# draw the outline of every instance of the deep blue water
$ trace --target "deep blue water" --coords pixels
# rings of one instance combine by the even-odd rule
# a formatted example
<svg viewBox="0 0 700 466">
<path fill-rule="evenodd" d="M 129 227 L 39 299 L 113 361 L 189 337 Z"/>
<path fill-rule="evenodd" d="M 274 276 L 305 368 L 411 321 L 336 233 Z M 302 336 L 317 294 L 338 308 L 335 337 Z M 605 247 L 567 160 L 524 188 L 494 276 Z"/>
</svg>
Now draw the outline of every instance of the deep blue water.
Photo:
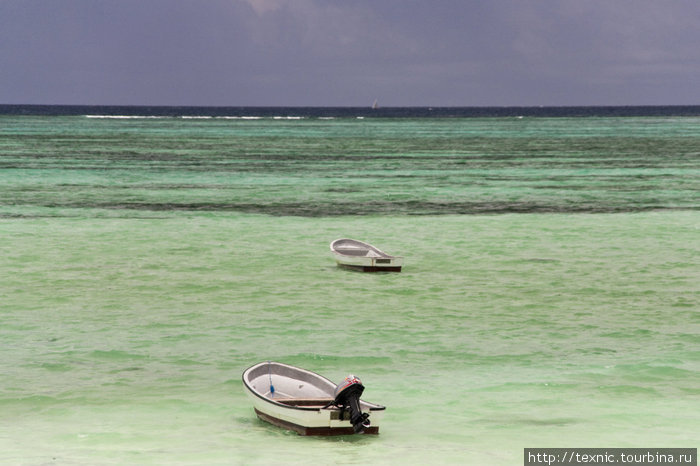
<svg viewBox="0 0 700 466">
<path fill-rule="evenodd" d="M 382 107 L 375 109 L 368 107 L 240 107 L 232 106 L 210 107 L 156 106 L 116 106 L 104 105 L 96 106 L 74 105 L 0 105 L 0 114 L 11 115 L 136 115 L 163 116 L 253 116 L 268 117 L 290 115 L 310 118 L 317 117 L 356 117 L 417 118 L 436 117 L 440 118 L 455 117 L 516 117 L 520 116 L 541 117 L 573 117 L 654 116 L 700 116 L 700 105 L 676 106 L 597 106 L 525 107 Z"/>
</svg>

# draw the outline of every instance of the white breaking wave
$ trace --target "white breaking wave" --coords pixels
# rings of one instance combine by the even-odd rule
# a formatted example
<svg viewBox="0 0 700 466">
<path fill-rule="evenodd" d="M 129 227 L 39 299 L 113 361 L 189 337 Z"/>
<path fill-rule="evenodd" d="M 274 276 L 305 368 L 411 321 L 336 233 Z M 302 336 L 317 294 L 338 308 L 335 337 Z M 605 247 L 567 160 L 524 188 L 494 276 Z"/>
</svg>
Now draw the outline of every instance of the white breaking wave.
<svg viewBox="0 0 700 466">
<path fill-rule="evenodd" d="M 157 116 L 135 115 L 85 115 L 86 118 L 101 119 L 157 119 L 170 118 L 165 116 Z"/>
<path fill-rule="evenodd" d="M 236 120 L 240 119 L 245 120 L 258 120 L 263 118 L 264 117 L 256 116 L 221 116 L 216 118 L 221 119 L 227 119 Z"/>
</svg>

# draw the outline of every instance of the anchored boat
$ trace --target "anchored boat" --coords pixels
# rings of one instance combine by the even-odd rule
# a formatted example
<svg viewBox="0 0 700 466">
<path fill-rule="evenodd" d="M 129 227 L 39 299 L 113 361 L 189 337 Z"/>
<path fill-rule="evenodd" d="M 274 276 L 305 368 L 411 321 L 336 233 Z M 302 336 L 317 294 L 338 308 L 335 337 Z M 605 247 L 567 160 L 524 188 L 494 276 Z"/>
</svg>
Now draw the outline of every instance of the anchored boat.
<svg viewBox="0 0 700 466">
<path fill-rule="evenodd" d="M 319 435 L 378 434 L 380 420 L 386 407 L 360 400 L 364 387 L 358 377 L 350 375 L 337 385 L 320 375 L 304 369 L 281 363 L 268 361 L 259 363 L 245 370 L 243 374 L 243 382 L 246 393 L 253 401 L 254 409 L 259 418 L 279 427 L 295 431 L 301 435 Z"/>
<path fill-rule="evenodd" d="M 332 253 L 338 265 L 344 267 L 360 270 L 367 272 L 400 272 L 403 264 L 403 257 L 390 255 L 367 243 L 361 241 L 344 238 L 331 242 L 330 247 Z"/>
</svg>

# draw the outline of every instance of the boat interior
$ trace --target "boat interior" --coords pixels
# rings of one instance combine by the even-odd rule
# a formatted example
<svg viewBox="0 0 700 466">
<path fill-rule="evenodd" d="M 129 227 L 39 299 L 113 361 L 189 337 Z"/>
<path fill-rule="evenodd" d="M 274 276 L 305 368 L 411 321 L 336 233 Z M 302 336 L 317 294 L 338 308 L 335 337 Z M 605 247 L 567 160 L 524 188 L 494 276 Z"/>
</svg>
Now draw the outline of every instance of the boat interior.
<svg viewBox="0 0 700 466">
<path fill-rule="evenodd" d="M 289 398 L 285 399 L 274 399 L 278 402 L 290 406 L 298 406 L 319 408 L 330 407 L 329 405 L 334 402 L 334 398 Z"/>
<path fill-rule="evenodd" d="M 390 257 L 387 255 L 383 255 L 373 250 L 364 249 L 349 247 L 341 247 L 336 249 L 337 252 L 341 254 L 350 256 L 367 257 Z"/>
</svg>

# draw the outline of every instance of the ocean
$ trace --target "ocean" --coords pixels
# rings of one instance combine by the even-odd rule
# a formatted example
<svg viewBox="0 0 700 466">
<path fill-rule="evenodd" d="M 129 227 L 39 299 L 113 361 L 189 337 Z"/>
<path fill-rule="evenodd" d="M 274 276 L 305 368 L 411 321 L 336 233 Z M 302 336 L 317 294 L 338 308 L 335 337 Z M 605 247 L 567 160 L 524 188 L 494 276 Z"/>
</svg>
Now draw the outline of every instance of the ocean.
<svg viewBox="0 0 700 466">
<path fill-rule="evenodd" d="M 229 108 L 0 106 L 0 465 L 88 465 L 449 464 L 522 465 L 524 447 L 698 448 L 700 426 L 700 107 L 484 108 Z M 338 381 L 352 372 L 365 384 L 364 399 L 387 406 L 379 436 L 303 437 L 259 421 L 242 389 L 241 374 L 249 366 L 268 359 L 296 365 Z M 342 237 L 360 239 L 406 259 L 401 274 L 363 274 L 336 267 L 328 243 Z"/>
</svg>

